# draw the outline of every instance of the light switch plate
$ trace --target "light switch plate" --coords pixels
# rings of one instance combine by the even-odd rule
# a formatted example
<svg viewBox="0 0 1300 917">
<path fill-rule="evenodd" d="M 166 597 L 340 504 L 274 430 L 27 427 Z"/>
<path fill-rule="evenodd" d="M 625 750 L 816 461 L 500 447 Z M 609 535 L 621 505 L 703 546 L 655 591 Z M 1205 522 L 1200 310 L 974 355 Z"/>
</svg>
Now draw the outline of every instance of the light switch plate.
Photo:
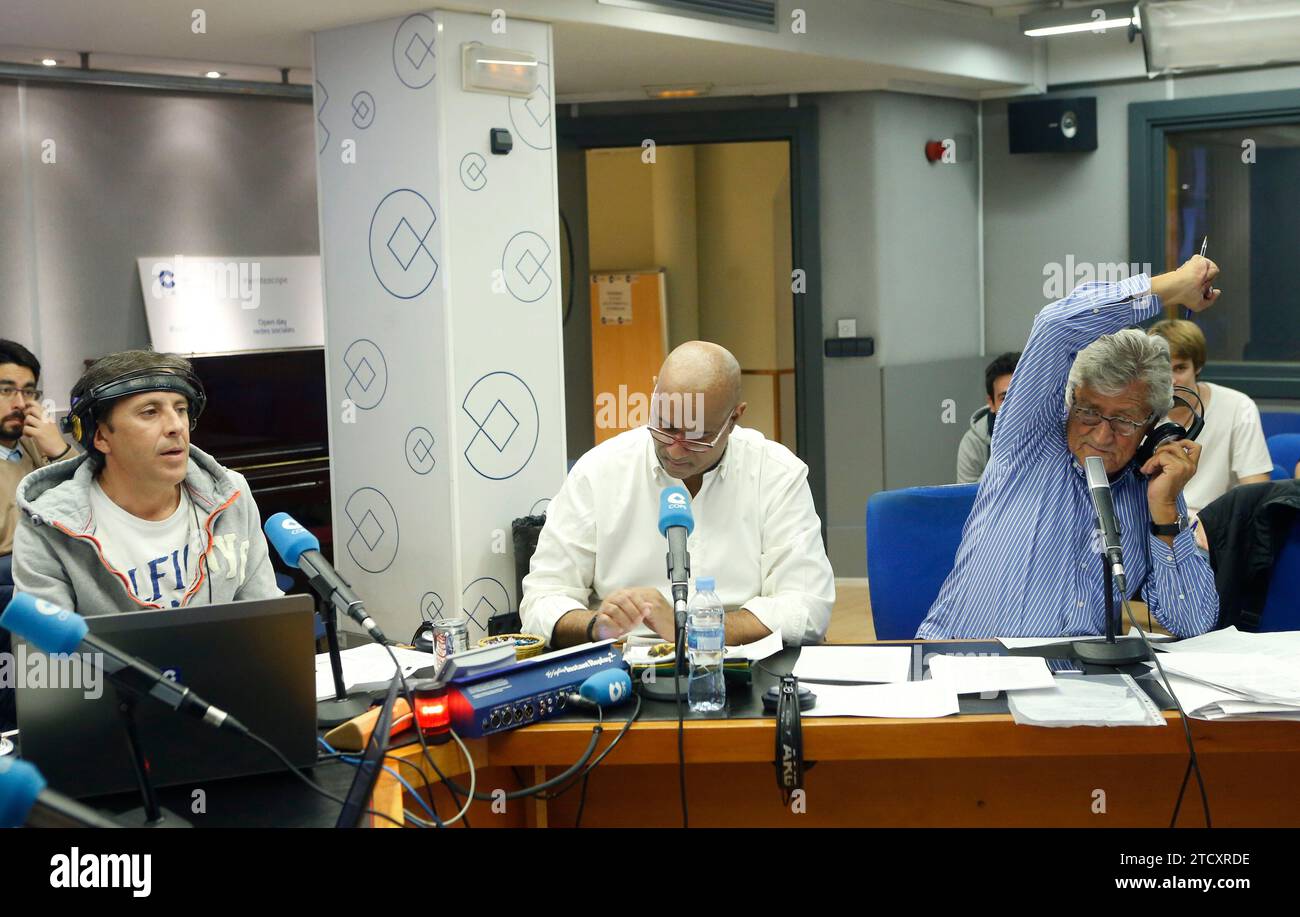
<svg viewBox="0 0 1300 917">
<path fill-rule="evenodd" d="M 857 337 L 856 319 L 842 319 L 837 321 L 838 329 L 838 337 L 845 338 Z"/>
</svg>

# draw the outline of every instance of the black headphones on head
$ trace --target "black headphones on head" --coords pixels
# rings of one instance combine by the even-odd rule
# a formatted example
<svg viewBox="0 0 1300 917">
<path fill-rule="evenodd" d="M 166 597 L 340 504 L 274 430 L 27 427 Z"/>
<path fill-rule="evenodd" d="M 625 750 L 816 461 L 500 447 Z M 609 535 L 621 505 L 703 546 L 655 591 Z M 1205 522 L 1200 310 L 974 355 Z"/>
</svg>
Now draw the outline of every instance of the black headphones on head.
<svg viewBox="0 0 1300 917">
<path fill-rule="evenodd" d="M 1173 403 L 1185 406 L 1192 415 L 1192 420 L 1188 428 L 1167 419 L 1150 430 L 1139 445 L 1134 457 L 1137 467 L 1142 467 L 1152 456 L 1157 448 L 1165 443 L 1181 440 L 1195 440 L 1204 427 L 1204 404 L 1198 393 L 1192 389 L 1181 386 L 1174 386 L 1174 392 L 1184 392 L 1196 399 L 1197 407 L 1194 408 L 1190 402 L 1176 394 L 1172 398 Z"/>
<path fill-rule="evenodd" d="M 95 387 L 83 395 L 72 400 L 69 413 L 61 422 L 61 431 L 71 434 L 86 452 L 92 449 L 98 414 L 105 405 L 120 398 L 143 392 L 168 391 L 183 395 L 188 400 L 190 419 L 190 431 L 194 430 L 207 402 L 206 392 L 197 376 L 191 372 L 151 369 L 133 371 Z"/>
</svg>

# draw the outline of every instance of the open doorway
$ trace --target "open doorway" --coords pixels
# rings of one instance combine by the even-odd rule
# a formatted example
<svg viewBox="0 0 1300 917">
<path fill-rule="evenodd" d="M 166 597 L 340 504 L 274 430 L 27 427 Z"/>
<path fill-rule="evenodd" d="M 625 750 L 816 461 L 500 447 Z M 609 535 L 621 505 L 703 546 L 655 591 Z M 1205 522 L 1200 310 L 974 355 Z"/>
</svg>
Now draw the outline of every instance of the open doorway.
<svg viewBox="0 0 1300 917">
<path fill-rule="evenodd" d="M 797 452 L 795 338 L 793 307 L 789 150 L 786 140 L 586 150 L 586 178 L 594 440 L 598 443 L 645 420 L 627 409 L 624 393 L 649 392 L 648 382 L 668 350 L 694 338 L 709 340 L 728 348 L 742 365 L 744 399 L 749 406 L 743 423 Z"/>
<path fill-rule="evenodd" d="M 659 274 L 663 295 L 659 343 L 640 368 L 643 389 L 669 348 L 692 338 L 714 340 L 733 351 L 745 370 L 744 395 L 750 406 L 743 423 L 788 446 L 809 466 L 809 483 L 818 512 L 825 519 L 825 443 L 823 389 L 823 329 L 819 269 L 816 110 L 804 107 L 711 111 L 684 111 L 560 117 L 557 122 L 557 153 L 564 281 L 566 420 L 569 459 L 574 460 L 598 441 L 595 396 L 600 389 L 617 399 L 618 383 L 594 385 L 593 336 L 600 334 L 601 293 L 591 282 L 596 271 L 617 281 L 605 304 L 605 318 L 617 320 L 628 274 Z M 637 378 L 624 378 L 631 391 Z M 653 162 L 643 161 L 652 148 Z"/>
</svg>

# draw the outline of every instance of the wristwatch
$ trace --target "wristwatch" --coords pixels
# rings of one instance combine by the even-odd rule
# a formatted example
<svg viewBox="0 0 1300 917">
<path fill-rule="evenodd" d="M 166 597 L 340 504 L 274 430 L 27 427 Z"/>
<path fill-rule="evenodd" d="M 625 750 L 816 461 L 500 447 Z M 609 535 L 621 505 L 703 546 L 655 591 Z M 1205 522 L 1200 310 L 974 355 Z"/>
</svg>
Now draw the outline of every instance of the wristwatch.
<svg viewBox="0 0 1300 917">
<path fill-rule="evenodd" d="M 1175 523 L 1161 525 L 1151 521 L 1150 528 L 1153 535 L 1160 536 L 1170 536 L 1175 537 L 1189 528 L 1189 520 L 1185 515 L 1179 514 Z"/>
<path fill-rule="evenodd" d="M 595 635 L 595 627 L 598 617 L 598 613 L 591 618 L 587 627 L 587 642 L 595 642 L 596 638 Z"/>
</svg>

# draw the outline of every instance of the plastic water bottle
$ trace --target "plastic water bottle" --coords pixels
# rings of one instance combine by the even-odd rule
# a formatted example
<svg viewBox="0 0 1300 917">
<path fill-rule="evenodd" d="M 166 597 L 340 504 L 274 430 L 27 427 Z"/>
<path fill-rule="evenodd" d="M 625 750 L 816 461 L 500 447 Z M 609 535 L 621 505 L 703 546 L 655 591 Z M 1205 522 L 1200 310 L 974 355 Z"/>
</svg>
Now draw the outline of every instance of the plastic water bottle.
<svg viewBox="0 0 1300 917">
<path fill-rule="evenodd" d="M 715 580 L 710 577 L 697 577 L 695 594 L 688 607 L 687 628 L 687 643 L 689 668 L 688 699 L 690 709 L 694 712 L 709 712 L 721 710 L 725 705 L 726 694 L 723 667 L 725 648 L 724 607 L 715 591 Z"/>
</svg>

